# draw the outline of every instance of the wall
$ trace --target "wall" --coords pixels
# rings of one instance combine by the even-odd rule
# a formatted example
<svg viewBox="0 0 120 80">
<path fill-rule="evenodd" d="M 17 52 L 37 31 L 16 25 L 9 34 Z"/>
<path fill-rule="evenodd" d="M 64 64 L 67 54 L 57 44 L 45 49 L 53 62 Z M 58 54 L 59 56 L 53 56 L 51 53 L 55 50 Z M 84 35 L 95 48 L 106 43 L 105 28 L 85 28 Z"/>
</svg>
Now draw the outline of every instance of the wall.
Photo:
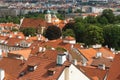
<svg viewBox="0 0 120 80">
<path fill-rule="evenodd" d="M 61 75 L 58 79 L 59 80 L 90 80 L 85 74 L 78 69 L 72 64 L 70 66 L 65 68 Z"/>
</svg>

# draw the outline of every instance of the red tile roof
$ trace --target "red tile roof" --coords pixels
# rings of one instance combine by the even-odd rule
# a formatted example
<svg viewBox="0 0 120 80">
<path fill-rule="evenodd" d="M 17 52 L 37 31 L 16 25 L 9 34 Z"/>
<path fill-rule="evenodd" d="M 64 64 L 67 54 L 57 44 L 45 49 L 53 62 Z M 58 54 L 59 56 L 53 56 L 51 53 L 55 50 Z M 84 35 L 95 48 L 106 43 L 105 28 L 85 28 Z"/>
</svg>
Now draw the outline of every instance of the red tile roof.
<svg viewBox="0 0 120 80">
<path fill-rule="evenodd" d="M 10 46 L 16 46 L 16 44 L 17 44 L 24 39 L 13 38 L 9 38 L 6 42 L 7 45 Z"/>
<path fill-rule="evenodd" d="M 9 38 L 6 36 L 0 36 L 0 40 L 5 40 Z"/>
<path fill-rule="evenodd" d="M 70 41 L 71 40 L 75 40 L 75 38 L 70 36 L 66 36 L 64 40 L 69 40 Z"/>
<path fill-rule="evenodd" d="M 93 59 L 96 55 L 97 51 L 92 48 L 87 48 L 89 49 L 78 49 L 83 56 L 88 59 L 88 63 L 87 61 L 88 65 L 90 65 L 92 63 Z"/>
<path fill-rule="evenodd" d="M 111 66 L 109 70 L 107 80 L 120 80 L 120 54 L 116 54 L 118 55 L 115 55 L 115 57 Z"/>
<path fill-rule="evenodd" d="M 8 80 L 12 80 L 13 78 L 17 78 L 18 77 L 18 75 L 21 69 L 22 69 L 21 63 L 23 62 L 21 60 L 18 60 L 18 59 L 12 59 L 12 58 L 3 58 L 0 60 L 0 68 L 2 68 L 3 70 L 5 70 L 5 73 L 8 74 L 8 75 L 4 78 Z M 12 79 L 11 78 L 12 78 Z"/>
<path fill-rule="evenodd" d="M 84 69 L 83 70 L 86 75 L 88 75 L 88 77 L 89 77 L 93 80 L 104 80 L 105 77 L 107 72 L 106 70 L 102 70 L 97 68 L 92 67 L 88 67 L 80 66 L 80 69 Z"/>
<path fill-rule="evenodd" d="M 114 59 L 115 54 L 113 54 L 112 50 L 111 52 L 109 48 L 102 47 L 98 49 L 95 50 L 102 53 L 102 57 L 106 58 L 111 57 L 113 57 Z"/>
<path fill-rule="evenodd" d="M 32 57 L 34 56 L 30 57 L 28 61 L 27 61 L 25 65 L 28 65 L 32 63 L 37 64 L 37 67 L 35 71 L 31 72 L 28 73 L 21 77 L 20 76 L 18 80 L 24 80 L 28 79 L 35 80 L 56 80 L 64 69 L 65 68 L 64 64 L 63 66 L 58 66 L 56 65 L 56 61 L 54 60 L 43 59 L 38 57 Z M 48 74 L 48 70 L 52 68 L 54 68 L 55 72 L 56 73 L 51 76 Z"/>
<path fill-rule="evenodd" d="M 26 61 L 29 57 L 31 52 L 31 49 L 23 49 L 21 50 L 10 51 L 9 54 L 15 54 L 23 56 Z"/>
<path fill-rule="evenodd" d="M 11 22 L 12 23 L 0 23 L 0 27 L 16 27 L 18 25 L 16 24 L 15 24 Z"/>
<path fill-rule="evenodd" d="M 110 67 L 113 61 L 110 59 L 109 59 L 103 57 L 99 57 L 101 58 L 94 59 L 91 65 L 94 66 L 98 67 L 100 64 L 105 64 L 105 67 L 108 68 Z"/>
<path fill-rule="evenodd" d="M 21 28 L 25 28 L 30 27 L 37 28 L 42 26 L 45 27 L 47 26 L 45 20 L 39 19 L 26 18 L 24 18 L 22 24 L 21 23 Z"/>
</svg>

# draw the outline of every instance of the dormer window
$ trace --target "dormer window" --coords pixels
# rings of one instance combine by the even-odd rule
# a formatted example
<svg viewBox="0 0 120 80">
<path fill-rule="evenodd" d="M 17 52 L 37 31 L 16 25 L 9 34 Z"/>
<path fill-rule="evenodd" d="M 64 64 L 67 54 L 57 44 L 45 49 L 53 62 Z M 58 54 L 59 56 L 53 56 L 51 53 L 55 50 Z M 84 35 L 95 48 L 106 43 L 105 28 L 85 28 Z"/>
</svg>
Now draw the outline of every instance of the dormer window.
<svg viewBox="0 0 120 80">
<path fill-rule="evenodd" d="M 24 71 L 20 73 L 19 76 L 20 77 L 24 76 L 26 73 L 25 71 Z"/>
<path fill-rule="evenodd" d="M 51 68 L 49 69 L 48 70 L 48 75 L 50 76 L 54 75 L 56 71 L 55 68 Z"/>
<path fill-rule="evenodd" d="M 21 41 L 23 42 L 20 42 L 20 46 L 23 47 L 30 47 L 31 45 L 32 44 L 25 41 Z"/>
<path fill-rule="evenodd" d="M 28 69 L 27 70 L 31 72 L 35 70 L 36 70 L 37 66 L 38 65 L 28 65 Z"/>
</svg>

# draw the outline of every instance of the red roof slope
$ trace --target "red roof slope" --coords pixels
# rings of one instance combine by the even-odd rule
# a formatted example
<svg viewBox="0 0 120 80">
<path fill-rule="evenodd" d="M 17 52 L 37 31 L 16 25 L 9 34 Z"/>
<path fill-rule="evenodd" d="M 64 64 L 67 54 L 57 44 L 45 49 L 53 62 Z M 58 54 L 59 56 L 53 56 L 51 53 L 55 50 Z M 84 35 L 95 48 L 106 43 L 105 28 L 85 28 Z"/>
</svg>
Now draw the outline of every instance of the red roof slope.
<svg viewBox="0 0 120 80">
<path fill-rule="evenodd" d="M 32 27 L 35 28 L 42 26 L 46 26 L 48 24 L 44 21 L 46 20 L 38 19 L 27 18 L 23 19 L 23 21 L 21 27 L 22 28 Z"/>
<path fill-rule="evenodd" d="M 106 74 L 107 71 L 106 70 L 102 70 L 97 68 L 88 67 L 80 66 L 81 70 L 82 68 L 86 74 L 91 78 L 93 79 L 91 80 L 104 80 L 104 78 Z"/>
<path fill-rule="evenodd" d="M 117 54 L 117 56 L 116 54 L 113 62 L 109 70 L 107 80 L 120 80 L 120 54 Z"/>
<path fill-rule="evenodd" d="M 5 73 L 8 74 L 5 78 L 6 79 L 13 80 L 10 78 L 17 78 L 17 77 L 19 73 L 22 68 L 21 63 L 23 62 L 21 60 L 9 58 L 2 58 L 0 61 L 0 69 L 1 67 L 4 71 L 5 69 Z"/>
<path fill-rule="evenodd" d="M 37 64 L 37 67 L 35 71 L 31 72 L 28 73 L 21 77 L 20 76 L 18 80 L 28 80 L 26 79 L 35 80 L 57 80 L 57 79 L 63 70 L 64 70 L 65 66 L 64 65 L 62 66 L 58 66 L 56 65 L 56 61 L 54 60 L 43 59 L 39 57 L 33 56 L 32 57 L 31 56 L 25 64 L 26 66 L 32 63 L 33 64 Z M 51 68 L 55 70 L 55 75 L 54 73 L 51 77 L 48 73 L 48 70 L 51 69 Z"/>
</svg>

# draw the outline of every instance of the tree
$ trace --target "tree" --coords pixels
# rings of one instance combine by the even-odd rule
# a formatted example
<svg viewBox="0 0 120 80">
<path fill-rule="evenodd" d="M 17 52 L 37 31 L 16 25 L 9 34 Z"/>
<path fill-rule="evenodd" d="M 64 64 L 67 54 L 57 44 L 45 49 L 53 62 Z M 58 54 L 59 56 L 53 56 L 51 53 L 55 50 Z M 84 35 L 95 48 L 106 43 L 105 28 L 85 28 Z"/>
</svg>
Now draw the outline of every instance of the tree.
<svg viewBox="0 0 120 80">
<path fill-rule="evenodd" d="M 112 10 L 110 9 L 105 9 L 102 13 L 101 17 L 105 17 L 107 19 L 109 23 L 114 23 L 115 17 L 115 15 L 114 15 Z"/>
<path fill-rule="evenodd" d="M 92 16 L 89 16 L 84 19 L 88 22 L 87 23 L 93 24 L 97 23 L 97 19 L 96 18 Z"/>
<path fill-rule="evenodd" d="M 66 30 L 62 32 L 63 36 L 65 37 L 66 36 L 70 36 L 75 37 L 74 31 L 71 29 L 66 29 Z"/>
<path fill-rule="evenodd" d="M 62 30 L 63 31 L 67 30 L 65 29 L 70 29 L 74 30 L 75 26 L 74 28 L 74 22 L 69 22 L 71 23 L 67 23 Z"/>
<path fill-rule="evenodd" d="M 77 42 L 84 42 L 85 29 L 87 25 L 88 24 L 84 24 L 80 22 L 76 22 L 74 26 L 74 30 L 75 36 Z"/>
<path fill-rule="evenodd" d="M 46 15 L 38 12 L 30 12 L 24 16 L 27 18 L 39 18 L 44 19 L 45 16 Z"/>
<path fill-rule="evenodd" d="M 84 35 L 84 43 L 88 45 L 101 44 L 104 42 L 103 33 L 103 32 L 102 28 L 101 28 L 97 26 L 91 25 L 87 27 L 86 27 Z"/>
<path fill-rule="evenodd" d="M 53 40 L 57 39 L 61 37 L 61 31 L 59 27 L 55 26 L 49 26 L 46 31 L 45 33 L 45 37 L 49 39 L 49 40 Z"/>
<path fill-rule="evenodd" d="M 116 25 L 118 23 L 120 23 L 120 15 L 116 15 L 118 16 L 115 16 L 115 21 Z"/>
<path fill-rule="evenodd" d="M 118 25 L 108 25 L 103 28 L 104 37 L 104 41 L 105 39 L 104 45 L 108 45 L 109 48 L 112 48 L 110 47 L 115 48 L 117 49 L 120 48 L 120 43 L 119 45 L 120 41 L 120 26 Z"/>
<path fill-rule="evenodd" d="M 65 16 L 66 15 L 62 14 L 57 13 L 56 15 L 59 19 L 64 20 L 65 18 Z"/>
<path fill-rule="evenodd" d="M 35 29 L 30 27 L 31 28 L 26 28 L 21 30 L 25 36 L 30 36 L 28 35 L 35 36 L 36 30 Z"/>
<path fill-rule="evenodd" d="M 103 25 L 109 24 L 108 23 L 108 21 L 106 17 L 102 16 L 98 16 L 97 19 L 98 23 L 102 24 Z"/>
</svg>

